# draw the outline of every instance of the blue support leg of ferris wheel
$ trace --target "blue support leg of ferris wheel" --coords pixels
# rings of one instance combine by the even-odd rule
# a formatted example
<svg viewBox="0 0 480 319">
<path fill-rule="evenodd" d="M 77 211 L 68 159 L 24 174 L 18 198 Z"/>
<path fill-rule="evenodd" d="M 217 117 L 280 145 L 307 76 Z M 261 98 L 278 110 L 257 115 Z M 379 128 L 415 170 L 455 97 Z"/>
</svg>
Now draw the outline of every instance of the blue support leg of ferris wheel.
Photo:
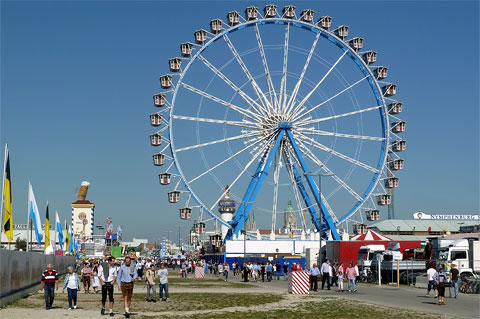
<svg viewBox="0 0 480 319">
<path fill-rule="evenodd" d="M 250 185 L 254 185 L 253 189 L 249 193 L 248 188 L 241 205 L 242 210 L 237 211 L 232 224 L 232 236 L 234 234 L 238 236 L 239 231 L 243 228 L 244 220 L 248 219 L 248 215 L 252 205 L 252 202 L 255 201 L 256 197 L 267 174 L 267 172 L 276 152 L 285 133 L 285 129 L 279 129 L 273 148 L 268 152 L 268 157 L 263 167 L 262 166 L 263 163 L 260 163 L 257 176 L 253 177 Z"/>
<path fill-rule="evenodd" d="M 237 226 L 240 230 L 243 226 L 244 220 L 243 215 L 245 204 L 248 202 L 254 187 L 257 183 L 258 179 L 266 158 L 269 152 L 270 147 L 267 147 L 252 178 L 243 198 L 241 203 L 233 219 L 229 222 L 232 227 L 228 231 L 226 237 L 225 235 L 225 240 L 232 239 L 234 234 L 238 234 L 238 232 L 234 232 Z"/>
<path fill-rule="evenodd" d="M 318 231 L 320 228 L 319 218 L 314 218 L 318 215 L 317 214 L 308 194 L 301 180 L 301 177 L 298 172 L 294 164 L 292 163 L 291 163 L 290 159 L 287 159 L 287 164 L 291 166 L 297 186 L 304 200 L 310 214 L 312 218 L 312 222 L 315 226 Z"/>
<path fill-rule="evenodd" d="M 323 217 L 327 226 L 331 231 L 332 237 L 335 240 L 341 240 L 339 235 L 335 224 L 332 217 L 324 205 L 319 195 L 319 191 L 315 185 L 311 176 L 309 175 L 305 175 L 305 173 L 310 173 L 302 156 L 298 146 L 296 142 L 290 129 L 285 130 L 293 149 L 296 156 L 301 166 L 310 189 L 314 195 L 317 203 L 320 208 L 320 212 Z M 320 222 L 319 217 L 315 214 L 312 218 L 318 230 L 323 231 L 319 229 Z"/>
</svg>

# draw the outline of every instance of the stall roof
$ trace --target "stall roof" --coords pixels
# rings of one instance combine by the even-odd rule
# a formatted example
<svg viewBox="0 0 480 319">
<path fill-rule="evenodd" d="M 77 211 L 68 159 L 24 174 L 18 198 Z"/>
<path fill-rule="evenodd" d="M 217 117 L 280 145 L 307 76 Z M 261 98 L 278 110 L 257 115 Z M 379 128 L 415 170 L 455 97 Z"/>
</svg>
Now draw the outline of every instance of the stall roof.
<svg viewBox="0 0 480 319">
<path fill-rule="evenodd" d="M 386 220 L 375 223 L 368 226 L 367 228 L 381 232 L 410 231 L 427 231 L 430 226 L 432 232 L 437 232 L 444 231 L 445 226 L 447 231 L 459 231 L 460 226 L 467 226 L 476 225 L 480 223 L 478 220 L 435 220 L 431 219 L 419 220 L 407 220 L 394 219 L 390 220 Z"/>
<path fill-rule="evenodd" d="M 355 236 L 350 239 L 352 241 L 359 241 L 370 240 L 387 241 L 391 241 L 392 239 L 383 235 L 379 234 L 374 231 L 370 229 L 368 229 L 366 233 L 358 235 Z"/>
</svg>

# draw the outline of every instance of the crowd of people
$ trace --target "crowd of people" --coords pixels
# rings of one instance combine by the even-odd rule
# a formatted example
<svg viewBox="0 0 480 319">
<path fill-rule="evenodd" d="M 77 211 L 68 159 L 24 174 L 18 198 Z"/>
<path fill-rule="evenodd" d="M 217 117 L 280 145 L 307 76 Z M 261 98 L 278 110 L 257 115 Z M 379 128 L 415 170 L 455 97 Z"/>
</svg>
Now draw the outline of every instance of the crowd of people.
<svg viewBox="0 0 480 319">
<path fill-rule="evenodd" d="M 458 286 L 459 272 L 455 264 L 451 264 L 450 274 L 448 275 L 445 273 L 443 267 L 439 267 L 438 271 L 437 271 L 433 262 L 428 264 L 427 275 L 427 292 L 426 297 L 429 297 L 431 289 L 435 294 L 435 298 L 438 298 L 438 305 L 445 305 L 445 291 L 446 285 L 448 282 L 449 289 L 449 293 L 450 299 L 454 294 L 454 298 L 458 298 Z M 452 295 L 452 289 L 453 288 L 454 292 Z"/>
<path fill-rule="evenodd" d="M 114 295 L 114 289 L 116 285 L 122 294 L 122 299 L 126 318 L 130 318 L 130 309 L 134 285 L 136 280 L 145 281 L 147 288 L 147 302 L 156 302 L 156 284 L 158 281 L 159 299 L 161 301 L 168 302 L 170 297 L 168 290 L 168 271 L 163 261 L 150 259 L 133 261 L 132 258 L 127 256 L 120 264 L 114 257 L 109 257 L 105 260 L 80 261 L 76 268 L 70 266 L 64 280 L 62 294 L 67 290 L 69 308 L 67 310 L 77 309 L 77 295 L 83 286 L 84 293 L 90 293 L 90 285 L 95 293 L 101 293 L 101 315 L 107 314 L 106 306 L 107 296 L 109 301 L 108 308 L 108 315 L 113 317 Z M 40 289 L 44 291 L 45 299 L 45 305 L 47 310 L 51 309 L 53 304 L 56 290 L 58 291 L 58 274 L 50 263 L 42 274 Z M 81 279 L 76 273 L 80 269 Z"/>
<path fill-rule="evenodd" d="M 348 282 L 348 291 L 357 292 L 357 278 L 359 275 L 359 270 L 357 265 L 352 262 L 351 261 L 345 270 L 343 264 L 343 263 L 334 262 L 332 265 L 329 259 L 323 262 L 320 268 L 318 268 L 315 262 L 309 271 L 310 279 L 310 291 L 318 291 L 318 279 L 321 278 L 322 282 L 321 290 L 325 288 L 325 284 L 327 284 L 327 289 L 330 290 L 331 286 L 335 285 L 342 292 L 344 291 L 344 287 L 343 282 L 346 279 Z"/>
</svg>

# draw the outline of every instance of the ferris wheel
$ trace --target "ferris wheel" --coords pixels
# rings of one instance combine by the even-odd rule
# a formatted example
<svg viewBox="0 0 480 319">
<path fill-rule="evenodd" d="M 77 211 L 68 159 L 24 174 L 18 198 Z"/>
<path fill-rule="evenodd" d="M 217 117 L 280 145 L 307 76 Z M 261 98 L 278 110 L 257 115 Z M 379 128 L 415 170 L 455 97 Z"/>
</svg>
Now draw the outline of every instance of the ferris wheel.
<svg viewBox="0 0 480 319">
<path fill-rule="evenodd" d="M 281 227 L 281 217 L 277 219 L 288 199 L 292 201 L 302 230 L 315 229 L 325 238 L 341 239 L 341 231 L 351 223 L 361 228 L 365 218 L 372 221 L 380 219 L 380 208 L 391 204 L 392 189 L 398 186 L 399 180 L 395 173 L 403 168 L 404 161 L 398 154 L 406 149 L 406 141 L 400 136 L 407 124 L 397 116 L 402 112 L 402 103 L 393 98 L 398 87 L 386 80 L 388 67 L 375 65 L 378 52 L 364 49 L 364 37 L 349 37 L 349 27 L 343 24 L 333 29 L 331 16 L 322 16 L 315 22 L 313 9 L 305 9 L 298 14 L 295 6 L 285 6 L 281 11 L 273 4 L 265 6 L 262 14 L 254 5 L 246 8 L 244 17 L 237 11 L 227 12 L 226 21 L 217 18 L 210 21 L 210 30 L 201 29 L 194 31 L 194 41 L 180 43 L 180 56 L 169 59 L 169 73 L 160 76 L 161 92 L 154 95 L 154 104 L 158 111 L 150 115 L 151 125 L 160 129 L 149 136 L 151 144 L 160 150 L 153 157 L 154 165 L 160 166 L 159 180 L 161 185 L 170 185 L 168 201 L 178 207 L 181 219 L 189 219 L 196 215 L 195 231 L 203 232 L 207 221 L 219 222 L 227 232 L 223 236 L 228 239 L 238 236 L 255 207 L 256 221 L 273 234 Z M 237 205 L 227 217 L 218 212 L 218 206 L 226 197 Z"/>
</svg>

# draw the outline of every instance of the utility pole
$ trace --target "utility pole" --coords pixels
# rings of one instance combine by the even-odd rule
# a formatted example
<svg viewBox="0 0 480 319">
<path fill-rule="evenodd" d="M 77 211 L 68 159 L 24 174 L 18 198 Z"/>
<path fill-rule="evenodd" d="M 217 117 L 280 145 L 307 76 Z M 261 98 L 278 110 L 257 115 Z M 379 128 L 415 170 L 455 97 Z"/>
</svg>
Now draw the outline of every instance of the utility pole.
<svg viewBox="0 0 480 319">
<path fill-rule="evenodd" d="M 319 207 L 320 219 L 320 227 L 319 232 L 320 236 L 319 243 L 319 263 L 322 264 L 323 262 L 323 257 L 321 253 L 322 243 L 322 230 L 323 224 L 322 226 L 323 220 L 323 211 L 321 206 Z M 311 173 L 306 173 L 303 175 L 308 176 L 318 176 L 318 181 L 319 181 L 318 185 L 319 191 L 319 200 L 320 204 L 322 202 L 322 198 L 321 196 L 322 192 L 321 185 L 321 177 L 335 176 L 334 175 L 336 174 L 331 173 L 327 174 Z"/>
</svg>

